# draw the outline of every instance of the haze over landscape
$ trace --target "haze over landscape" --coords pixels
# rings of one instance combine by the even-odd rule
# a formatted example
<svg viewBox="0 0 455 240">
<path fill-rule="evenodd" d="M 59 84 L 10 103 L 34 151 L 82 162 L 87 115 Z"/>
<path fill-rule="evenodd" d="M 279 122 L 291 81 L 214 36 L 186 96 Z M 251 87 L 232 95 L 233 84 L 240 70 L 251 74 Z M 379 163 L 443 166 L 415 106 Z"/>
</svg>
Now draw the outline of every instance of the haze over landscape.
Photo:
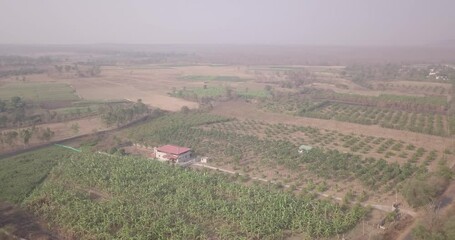
<svg viewBox="0 0 455 240">
<path fill-rule="evenodd" d="M 215 1 L 207 0 L 186 1 L 182 0 L 158 1 L 137 0 L 133 1 L 105 0 L 90 1 L 86 0 L 77 1 L 63 0 L 21 1 L 1 0 L 0 5 L 0 24 L 1 34 L 0 43 L 9 44 L 85 44 L 104 43 L 147 44 L 281 44 L 330 45 L 412 45 L 433 44 L 455 39 L 455 21 L 453 17 L 454 2 L 450 0 L 427 1 L 423 0 L 375 0 L 371 1 L 353 0 L 342 1 L 332 0 L 287 0 L 283 1 L 265 0 L 219 0 Z"/>
</svg>

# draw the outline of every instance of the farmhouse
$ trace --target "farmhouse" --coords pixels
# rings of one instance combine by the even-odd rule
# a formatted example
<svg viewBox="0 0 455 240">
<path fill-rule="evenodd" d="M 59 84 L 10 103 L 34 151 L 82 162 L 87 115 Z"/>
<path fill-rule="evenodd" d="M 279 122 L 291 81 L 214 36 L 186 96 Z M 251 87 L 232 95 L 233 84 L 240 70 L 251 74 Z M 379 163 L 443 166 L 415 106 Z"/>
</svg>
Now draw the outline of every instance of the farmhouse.
<svg viewBox="0 0 455 240">
<path fill-rule="evenodd" d="M 190 148 L 172 145 L 165 145 L 155 148 L 154 149 L 154 153 L 155 157 L 159 160 L 166 161 L 170 161 L 176 163 L 186 162 L 186 161 L 190 160 L 191 156 L 191 150 Z"/>
</svg>

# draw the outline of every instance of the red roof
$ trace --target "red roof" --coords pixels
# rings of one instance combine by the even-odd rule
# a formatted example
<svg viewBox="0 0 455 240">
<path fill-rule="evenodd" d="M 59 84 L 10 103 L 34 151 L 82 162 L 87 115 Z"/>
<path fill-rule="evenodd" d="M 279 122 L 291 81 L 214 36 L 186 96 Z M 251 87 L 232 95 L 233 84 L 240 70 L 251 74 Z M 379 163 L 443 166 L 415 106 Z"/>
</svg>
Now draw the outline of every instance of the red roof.
<svg viewBox="0 0 455 240">
<path fill-rule="evenodd" d="M 158 147 L 157 150 L 158 151 L 166 153 L 171 154 L 179 155 L 182 154 L 191 150 L 190 148 L 183 147 L 172 145 L 163 145 L 165 146 Z"/>
</svg>

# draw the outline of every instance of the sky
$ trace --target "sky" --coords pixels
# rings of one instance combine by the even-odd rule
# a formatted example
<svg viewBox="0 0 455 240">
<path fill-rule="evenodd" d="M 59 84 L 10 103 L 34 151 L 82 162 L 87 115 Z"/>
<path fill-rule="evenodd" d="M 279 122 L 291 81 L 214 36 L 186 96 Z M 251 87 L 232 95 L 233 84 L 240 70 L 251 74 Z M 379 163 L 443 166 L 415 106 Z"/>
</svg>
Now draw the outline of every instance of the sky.
<svg viewBox="0 0 455 240">
<path fill-rule="evenodd" d="M 143 44 L 255 44 L 278 45 L 294 44 L 309 45 L 411 45 L 429 44 L 455 39 L 455 0 L 449 0 L 0 0 L 0 44 L 87 44 L 110 43 Z"/>
</svg>

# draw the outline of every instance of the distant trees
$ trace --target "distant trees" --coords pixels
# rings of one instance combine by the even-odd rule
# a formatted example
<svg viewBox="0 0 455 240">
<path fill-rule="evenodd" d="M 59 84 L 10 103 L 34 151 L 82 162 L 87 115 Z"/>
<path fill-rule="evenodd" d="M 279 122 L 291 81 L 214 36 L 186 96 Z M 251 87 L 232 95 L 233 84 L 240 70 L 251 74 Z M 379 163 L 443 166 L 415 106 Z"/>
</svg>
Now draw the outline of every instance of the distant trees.
<svg viewBox="0 0 455 240">
<path fill-rule="evenodd" d="M 15 96 L 8 100 L 1 100 L 0 98 L 0 127 L 6 127 L 10 121 L 14 124 L 19 124 L 26 120 L 26 112 L 25 114 L 26 107 L 26 103 L 20 97 L 16 96 Z"/>
<path fill-rule="evenodd" d="M 57 74 L 60 75 L 75 77 L 93 77 L 97 76 L 101 73 L 101 69 L 99 65 L 94 64 L 90 63 L 79 63 L 81 64 L 61 65 L 54 65 L 54 68 Z"/>
<path fill-rule="evenodd" d="M 137 102 L 131 105 L 114 105 L 114 106 L 107 104 L 100 110 L 102 114 L 101 117 L 104 122 L 109 126 L 115 124 L 119 126 L 128 122 L 132 120 L 136 117 L 149 113 L 148 107 L 143 103 L 141 99 L 138 99 Z"/>
<path fill-rule="evenodd" d="M 40 132 L 41 132 L 38 136 L 39 139 L 41 140 L 50 141 L 53 137 L 55 134 L 51 129 L 47 127 L 45 130 L 41 130 Z"/>
</svg>

